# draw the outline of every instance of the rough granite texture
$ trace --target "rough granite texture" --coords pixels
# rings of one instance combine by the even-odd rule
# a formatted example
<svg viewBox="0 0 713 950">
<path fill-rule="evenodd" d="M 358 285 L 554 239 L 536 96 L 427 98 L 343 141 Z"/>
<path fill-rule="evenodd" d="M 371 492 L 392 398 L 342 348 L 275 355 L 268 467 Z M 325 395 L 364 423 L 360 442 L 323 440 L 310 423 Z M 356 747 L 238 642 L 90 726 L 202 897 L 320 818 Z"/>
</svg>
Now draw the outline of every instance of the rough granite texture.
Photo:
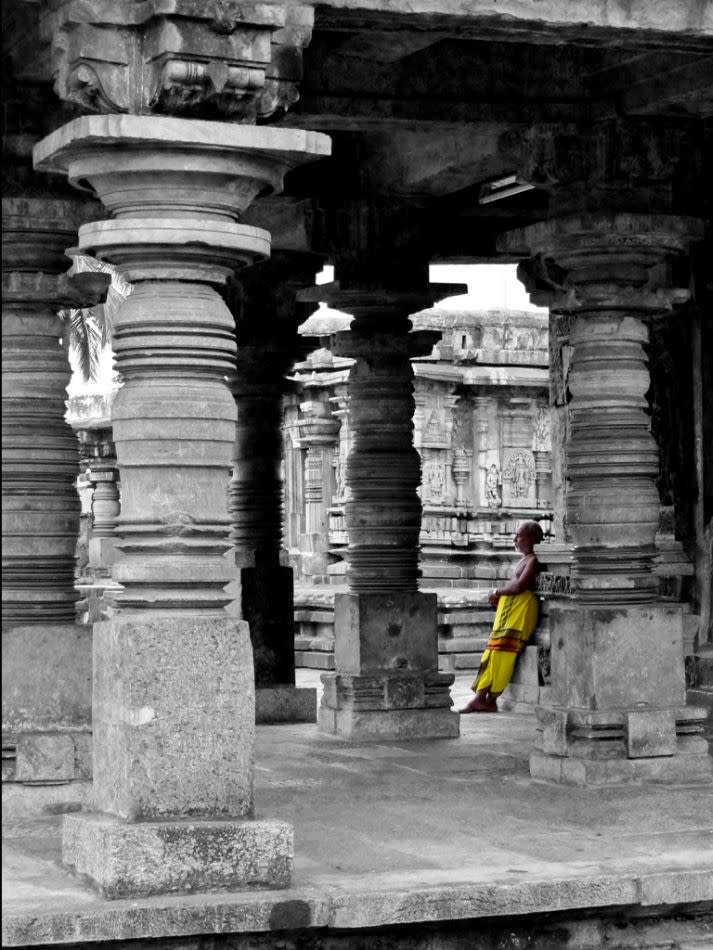
<svg viewBox="0 0 713 950">
<path fill-rule="evenodd" d="M 273 687 L 257 687 L 255 695 L 255 719 L 258 724 L 298 722 L 315 722 L 317 714 L 317 689 L 303 688 L 298 688 L 294 686 L 275 686 Z"/>
<path fill-rule="evenodd" d="M 122 618 L 95 624 L 94 761 L 95 809 L 129 819 L 234 818 L 251 815 L 254 729 L 254 690 L 251 648 L 247 623 L 218 615 L 201 617 L 152 618 Z"/>
<path fill-rule="evenodd" d="M 499 945 L 524 950 L 611 950 L 621 944 L 629 950 L 659 949 L 648 930 L 637 945 L 635 928 L 620 930 L 625 920 L 646 914 L 675 921 L 713 907 L 712 785 L 630 785 L 592 790 L 533 781 L 527 766 L 537 724 L 532 716 L 503 713 L 492 716 L 462 716 L 460 740 L 358 742 L 322 735 L 312 724 L 258 726 L 256 746 L 256 800 L 259 816 L 280 816 L 295 828 L 295 859 L 291 887 L 281 891 L 256 890 L 104 901 L 86 884 L 62 870 L 59 861 L 59 818 L 50 816 L 27 822 L 10 822 L 3 828 L 5 941 L 7 945 L 74 944 L 86 941 L 173 938 L 219 940 L 221 934 L 242 950 L 237 935 L 265 934 L 267 947 L 290 939 L 312 950 L 308 939 L 336 940 L 338 927 L 373 950 L 358 928 L 423 926 L 434 940 L 450 927 L 471 935 L 492 927 L 508 934 L 530 927 L 533 915 L 566 915 L 575 920 L 597 919 L 617 919 L 608 941 L 574 944 L 513 942 Z M 471 696 L 469 675 L 458 675 L 452 693 L 459 707 Z M 320 680 L 316 671 L 298 671 L 298 685 L 315 686 Z M 452 944 L 458 950 L 479 946 L 475 940 Z"/>
<path fill-rule="evenodd" d="M 681 608 L 674 606 L 573 607 L 554 605 L 550 608 L 553 703 L 560 705 L 594 709 L 633 707 L 643 703 L 653 707 L 678 706 L 685 704 L 685 681 L 683 667 Z"/>
<path fill-rule="evenodd" d="M 71 623 L 48 622 L 41 624 L 2 624 L 2 693 L 3 731 L 17 732 L 46 731 L 55 729 L 88 728 L 91 721 L 92 679 L 92 629 Z"/>
<path fill-rule="evenodd" d="M 396 592 L 392 593 L 340 593 L 335 596 L 335 665 L 338 672 L 359 674 L 386 669 L 436 670 L 438 665 L 437 620 L 437 596 L 434 594 Z"/>
<path fill-rule="evenodd" d="M 65 865 L 79 876 L 88 878 L 106 899 L 115 899 L 253 887 L 284 888 L 289 886 L 294 850 L 292 828 L 287 823 L 275 821 L 235 822 L 226 821 L 122 823 L 115 819 L 94 815 L 66 815 L 63 826 L 63 860 Z"/>
</svg>

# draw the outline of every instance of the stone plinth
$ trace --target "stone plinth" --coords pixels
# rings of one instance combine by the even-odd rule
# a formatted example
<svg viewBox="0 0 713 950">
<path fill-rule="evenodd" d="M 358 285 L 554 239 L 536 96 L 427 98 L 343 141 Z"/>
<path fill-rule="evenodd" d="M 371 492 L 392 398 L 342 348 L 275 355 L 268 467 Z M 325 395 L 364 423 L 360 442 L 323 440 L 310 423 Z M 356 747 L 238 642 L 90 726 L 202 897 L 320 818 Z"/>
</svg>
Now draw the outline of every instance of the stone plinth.
<svg viewBox="0 0 713 950">
<path fill-rule="evenodd" d="M 84 816 L 66 815 L 63 828 L 63 861 L 77 874 L 91 879 L 106 899 L 144 898 L 160 894 L 179 894 L 210 890 L 233 890 L 252 886 L 284 888 L 289 886 L 293 860 L 293 835 L 291 826 L 281 821 L 180 821 L 133 824 L 98 815 Z"/>
<path fill-rule="evenodd" d="M 231 598 L 224 588 L 235 575 L 226 498 L 235 440 L 236 406 L 227 382 L 235 370 L 234 318 L 213 285 L 222 283 L 241 265 L 269 255 L 269 233 L 236 222 L 258 191 L 280 190 L 283 174 L 296 164 L 329 152 L 328 139 L 319 135 L 174 119 L 113 115 L 80 118 L 59 129 L 35 147 L 36 166 L 92 187 L 116 218 L 80 228 L 79 249 L 111 262 L 136 286 L 115 317 L 114 352 L 125 383 L 112 405 L 112 427 L 123 491 L 115 579 L 124 586 L 116 598 L 117 617 L 97 625 L 94 649 L 94 807 L 106 817 L 79 815 L 65 826 L 63 861 L 110 897 L 241 887 L 254 883 L 286 887 L 293 848 L 288 830 L 282 823 L 243 824 L 253 810 L 254 674 L 248 624 L 224 612 Z"/>
<path fill-rule="evenodd" d="M 437 672 L 437 595 L 414 592 L 389 593 L 348 593 L 335 595 L 335 673 L 322 674 L 324 689 L 318 720 L 321 730 L 356 739 L 455 738 L 459 733 L 459 717 L 450 710 L 452 703 L 449 690 L 455 676 Z"/>
<path fill-rule="evenodd" d="M 681 608 L 676 606 L 551 605 L 550 614 L 552 631 L 551 652 L 552 675 L 551 706 L 537 708 L 541 732 L 530 763 L 532 776 L 576 785 L 621 783 L 632 781 L 705 781 L 711 779 L 711 765 L 705 740 L 701 736 L 706 711 L 685 706 Z"/>
<path fill-rule="evenodd" d="M 308 722 L 315 723 L 317 716 L 317 689 L 284 685 L 271 686 L 257 687 L 255 694 L 255 721 L 259 724 Z"/>
</svg>

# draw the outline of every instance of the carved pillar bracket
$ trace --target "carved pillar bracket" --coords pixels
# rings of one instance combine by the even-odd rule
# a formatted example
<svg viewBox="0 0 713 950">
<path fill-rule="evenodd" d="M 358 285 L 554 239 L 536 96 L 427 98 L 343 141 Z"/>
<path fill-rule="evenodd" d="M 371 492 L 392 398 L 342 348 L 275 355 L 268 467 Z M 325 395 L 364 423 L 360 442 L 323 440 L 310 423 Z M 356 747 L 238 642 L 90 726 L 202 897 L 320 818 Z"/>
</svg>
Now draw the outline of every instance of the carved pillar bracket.
<svg viewBox="0 0 713 950">
<path fill-rule="evenodd" d="M 181 0 L 168 4 L 150 0 L 138 4 L 132 0 L 114 0 L 109 14 L 102 6 L 74 0 L 57 0 L 42 21 L 45 38 L 50 42 L 56 93 L 64 100 L 78 104 L 90 112 L 145 114 L 149 113 L 229 119 L 241 122 L 253 122 L 287 110 L 299 97 L 298 87 L 302 71 L 302 52 L 312 36 L 313 8 L 301 3 L 243 2 L 236 0 Z"/>
<path fill-rule="evenodd" d="M 339 294 L 338 307 L 355 315 L 351 330 L 334 335 L 333 346 L 335 354 L 355 358 L 349 377 L 349 416 L 354 445 L 347 461 L 346 482 L 351 494 L 345 506 L 346 521 L 349 537 L 347 581 L 352 591 L 417 591 L 420 573 L 418 543 L 421 521 L 421 503 L 417 493 L 421 478 L 420 457 L 413 444 L 413 416 L 414 410 L 412 357 L 429 354 L 439 335 L 429 331 L 412 332 L 408 315 L 423 307 L 424 301 L 411 295 L 398 296 L 380 291 L 372 292 L 352 291 Z"/>
<path fill-rule="evenodd" d="M 646 395 L 650 383 L 645 347 L 649 339 L 645 318 L 670 309 L 683 293 L 650 286 L 649 271 L 671 254 L 681 254 L 701 232 L 699 221 L 671 216 L 630 214 L 599 214 L 550 220 L 507 236 L 508 247 L 525 244 L 547 265 L 555 264 L 561 284 L 551 302 L 553 312 L 571 316 L 570 344 L 572 351 L 568 380 L 570 429 L 566 449 L 567 502 L 566 515 L 568 533 L 574 549 L 574 582 L 579 600 L 595 602 L 647 602 L 656 598 L 657 580 L 652 571 L 659 505 L 655 482 L 658 469 L 658 450 L 651 434 Z"/>
<path fill-rule="evenodd" d="M 569 393 L 564 460 L 566 478 L 566 537 L 573 545 L 573 600 L 551 605 L 551 705 L 537 708 L 540 735 L 529 765 L 532 776 L 576 785 L 602 785 L 646 781 L 711 781 L 711 763 L 701 734 L 705 711 L 686 706 L 682 640 L 683 622 L 681 607 L 657 602 L 657 580 L 652 570 L 659 510 L 657 447 L 651 433 L 646 394 L 650 384 L 645 347 L 648 341 L 647 318 L 668 311 L 687 293 L 658 287 L 654 281 L 666 268 L 657 267 L 668 255 L 681 253 L 702 233 L 699 221 L 671 216 L 643 214 L 594 214 L 550 220 L 507 236 L 505 245 L 538 254 L 540 273 L 551 275 L 552 311 L 568 321 L 569 370 L 561 375 Z"/>
<path fill-rule="evenodd" d="M 243 886 L 248 883 L 284 887 L 289 883 L 292 851 L 291 829 L 282 822 L 243 822 L 253 811 L 254 676 L 248 626 L 226 614 L 226 583 L 236 575 L 229 548 L 226 493 L 233 456 L 237 410 L 228 382 L 234 372 L 236 347 L 232 315 L 215 288 L 243 264 L 269 255 L 269 233 L 236 222 L 253 197 L 265 188 L 278 192 L 286 169 L 329 153 L 329 139 L 316 134 L 169 118 L 115 115 L 83 117 L 62 127 L 35 146 L 36 168 L 66 174 L 70 181 L 94 189 L 115 219 L 86 225 L 79 232 L 79 250 L 110 262 L 136 286 L 116 315 L 114 345 L 118 369 L 125 381 L 112 406 L 112 424 L 122 485 L 122 510 L 117 527 L 122 553 L 114 576 L 125 588 L 116 598 L 117 616 L 94 627 L 94 814 L 72 816 L 65 821 L 63 848 L 64 863 L 92 879 L 109 899 Z M 111 864 L 95 860 L 107 850 L 122 857 Z"/>
</svg>

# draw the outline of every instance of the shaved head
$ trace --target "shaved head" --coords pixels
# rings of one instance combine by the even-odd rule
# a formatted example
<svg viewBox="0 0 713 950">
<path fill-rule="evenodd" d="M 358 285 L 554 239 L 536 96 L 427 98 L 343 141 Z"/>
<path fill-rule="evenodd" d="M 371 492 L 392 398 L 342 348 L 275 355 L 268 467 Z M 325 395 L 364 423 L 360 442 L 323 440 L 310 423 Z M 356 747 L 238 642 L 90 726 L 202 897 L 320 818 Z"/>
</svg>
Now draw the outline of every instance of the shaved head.
<svg viewBox="0 0 713 950">
<path fill-rule="evenodd" d="M 544 536 L 543 531 L 539 523 L 533 520 L 527 520 L 520 523 L 518 530 L 525 530 L 535 544 L 542 542 Z"/>
</svg>

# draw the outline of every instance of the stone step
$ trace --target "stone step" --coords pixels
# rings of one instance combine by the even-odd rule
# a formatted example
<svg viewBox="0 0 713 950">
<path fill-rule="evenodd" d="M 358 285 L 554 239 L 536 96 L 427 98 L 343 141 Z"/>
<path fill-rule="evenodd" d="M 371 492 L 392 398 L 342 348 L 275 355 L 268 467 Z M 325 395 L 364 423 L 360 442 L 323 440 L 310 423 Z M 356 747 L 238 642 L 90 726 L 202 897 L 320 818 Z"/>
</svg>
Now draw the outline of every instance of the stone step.
<svg viewBox="0 0 713 950">
<path fill-rule="evenodd" d="M 307 651 L 295 651 L 295 667 L 300 668 L 315 669 L 329 671 L 334 670 L 335 666 L 333 653 L 322 653 Z"/>
</svg>

